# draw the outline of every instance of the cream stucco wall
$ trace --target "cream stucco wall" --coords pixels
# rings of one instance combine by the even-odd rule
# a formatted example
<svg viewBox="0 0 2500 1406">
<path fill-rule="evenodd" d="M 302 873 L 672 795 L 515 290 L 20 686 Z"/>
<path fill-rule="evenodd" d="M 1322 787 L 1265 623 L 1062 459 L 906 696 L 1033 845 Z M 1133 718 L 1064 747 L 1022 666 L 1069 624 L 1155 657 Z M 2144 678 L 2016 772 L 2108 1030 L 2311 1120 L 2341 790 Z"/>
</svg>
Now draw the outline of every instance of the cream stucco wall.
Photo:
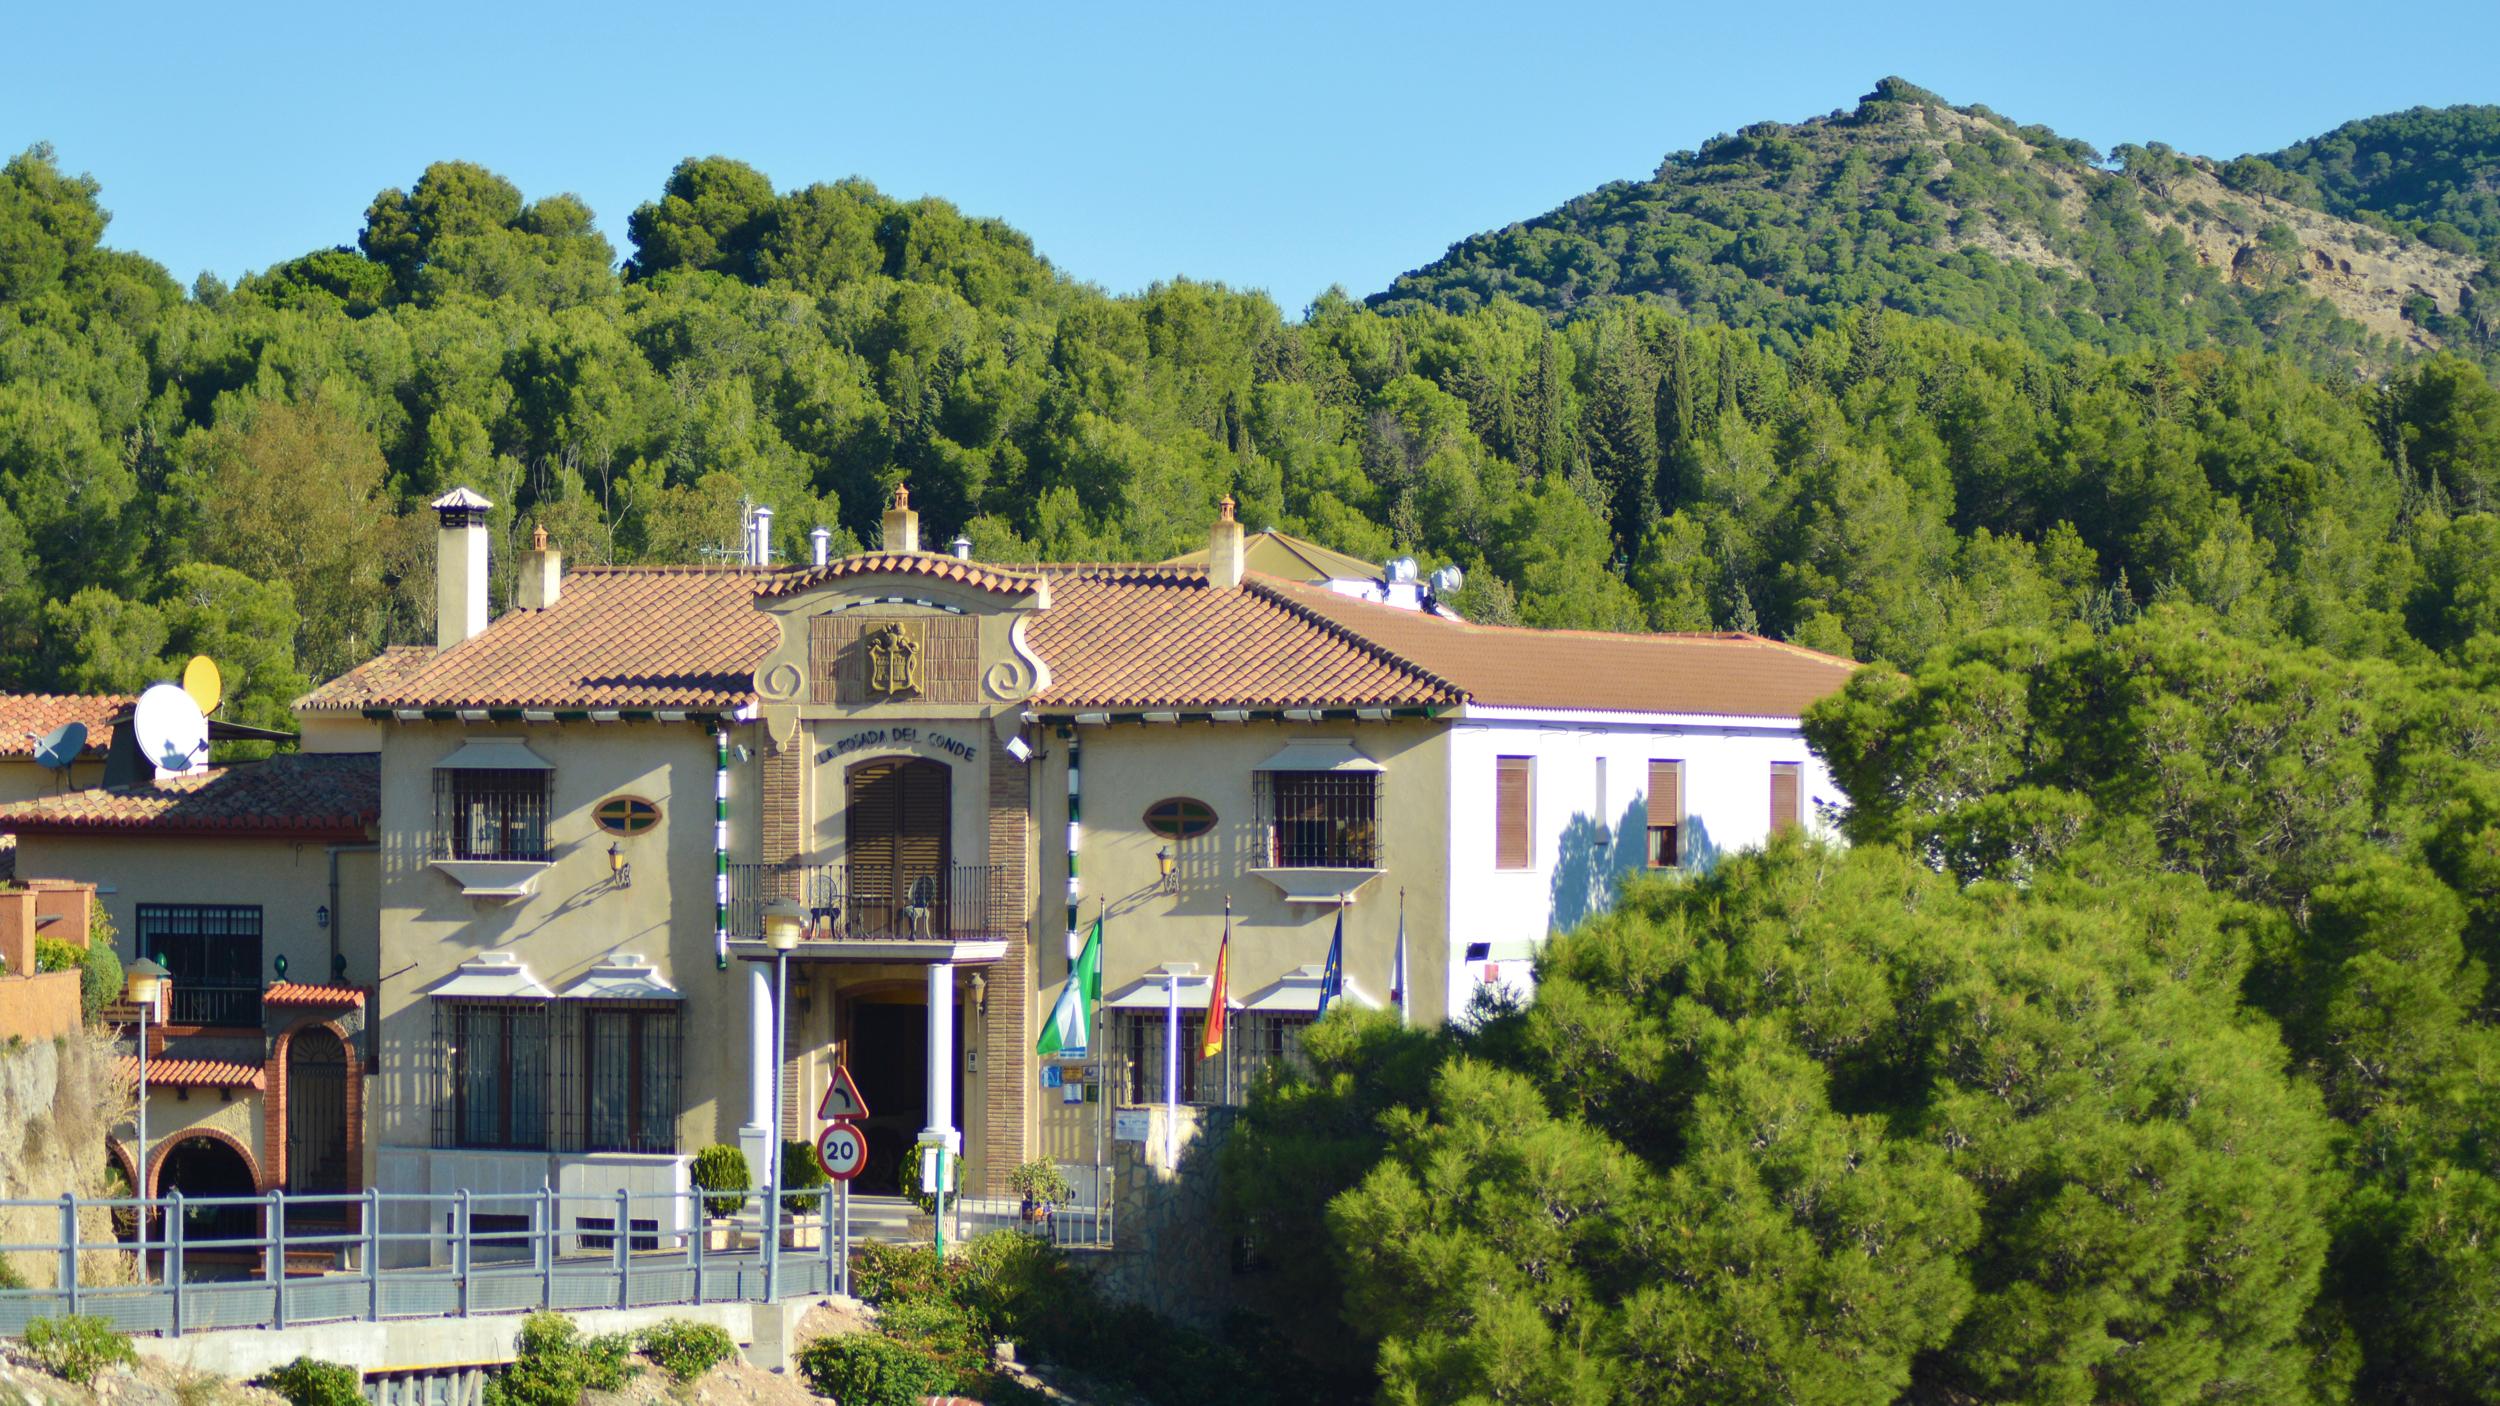
<svg viewBox="0 0 2500 1406">
<path fill-rule="evenodd" d="M 100 783 L 105 765 L 100 755 L 92 760 L 83 760 L 69 768 L 66 784 L 59 773 L 35 765 L 31 758 L 21 757 L 0 759 L 0 804 L 55 794 L 61 791 L 91 787 Z"/>
<path fill-rule="evenodd" d="M 1164 962 L 1195 962 L 1201 974 L 1212 972 L 1228 895 L 1235 919 L 1227 979 L 1234 1000 L 1244 998 L 1295 968 L 1324 962 L 1338 912 L 1332 903 L 1288 903 L 1275 885 L 1249 871 L 1266 866 L 1267 840 L 1256 819 L 1256 769 L 1293 740 L 1344 740 L 1384 767 L 1378 802 L 1381 874 L 1358 888 L 1345 912 L 1346 979 L 1373 1003 L 1388 1003 L 1403 887 L 1418 1023 L 1444 1019 L 1446 909 L 1448 735 L 1444 724 L 1416 719 L 1375 722 L 1118 724 L 1074 728 L 1081 755 L 1080 928 L 1090 925 L 1103 902 L 1128 911 L 1106 925 L 1103 982 L 1106 998 Z M 1040 904 L 1044 932 L 1065 933 L 1068 741 L 1048 734 L 1038 806 L 1042 841 Z M 1143 814 L 1155 802 L 1180 795 L 1208 802 L 1219 818 L 1213 832 L 1170 843 L 1145 828 Z M 1036 986 L 1043 1010 L 1067 974 L 1065 943 L 1045 941 Z M 1155 853 L 1169 843 L 1175 856 L 1175 890 L 1160 895 Z"/>
</svg>

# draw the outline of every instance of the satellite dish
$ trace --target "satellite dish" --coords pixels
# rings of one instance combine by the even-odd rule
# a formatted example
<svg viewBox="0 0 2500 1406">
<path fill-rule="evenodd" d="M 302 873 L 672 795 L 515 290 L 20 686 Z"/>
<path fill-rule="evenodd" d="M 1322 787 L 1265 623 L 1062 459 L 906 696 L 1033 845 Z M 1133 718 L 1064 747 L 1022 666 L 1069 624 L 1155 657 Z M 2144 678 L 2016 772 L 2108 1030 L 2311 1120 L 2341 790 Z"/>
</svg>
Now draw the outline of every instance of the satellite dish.
<svg viewBox="0 0 2500 1406">
<path fill-rule="evenodd" d="M 179 773 L 195 769 L 203 762 L 209 744 L 205 714 L 182 686 L 159 682 L 142 693 L 133 711 L 132 725 L 140 752 L 161 771 Z"/>
<path fill-rule="evenodd" d="M 84 749 L 89 734 L 85 723 L 72 721 L 54 729 L 39 740 L 34 748 L 34 759 L 39 766 L 49 770 L 60 771 L 70 768 Z"/>
<path fill-rule="evenodd" d="M 222 700 L 222 679 L 220 671 L 211 659 L 203 655 L 195 655 L 188 661 L 183 674 L 181 688 L 196 704 L 201 714 L 214 713 Z"/>
</svg>

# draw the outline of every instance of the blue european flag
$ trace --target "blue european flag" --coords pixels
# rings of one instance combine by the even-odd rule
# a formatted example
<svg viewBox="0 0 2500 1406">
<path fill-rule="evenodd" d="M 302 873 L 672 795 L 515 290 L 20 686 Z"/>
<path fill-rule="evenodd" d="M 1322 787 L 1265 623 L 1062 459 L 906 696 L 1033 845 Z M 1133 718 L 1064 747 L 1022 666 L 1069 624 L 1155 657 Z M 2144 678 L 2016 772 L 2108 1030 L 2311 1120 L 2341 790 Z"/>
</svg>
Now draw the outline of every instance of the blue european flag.
<svg viewBox="0 0 2500 1406">
<path fill-rule="evenodd" d="M 1340 906 L 1322 978 L 1316 1015 L 1324 1016 L 1331 1003 L 1342 995 L 1344 978 L 1343 967 L 1343 908 Z"/>
</svg>

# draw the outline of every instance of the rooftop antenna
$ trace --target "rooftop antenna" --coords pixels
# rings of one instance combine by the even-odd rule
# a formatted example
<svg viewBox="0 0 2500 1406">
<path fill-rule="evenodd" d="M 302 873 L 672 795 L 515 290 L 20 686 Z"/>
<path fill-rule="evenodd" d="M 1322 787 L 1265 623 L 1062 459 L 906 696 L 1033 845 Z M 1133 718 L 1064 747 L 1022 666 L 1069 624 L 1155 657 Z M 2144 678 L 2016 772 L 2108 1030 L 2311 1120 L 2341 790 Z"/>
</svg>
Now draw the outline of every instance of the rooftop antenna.
<svg viewBox="0 0 2500 1406">
<path fill-rule="evenodd" d="M 196 704 L 203 715 L 214 713 L 222 701 L 222 678 L 220 670 L 208 656 L 195 655 L 186 664 L 181 683 L 182 690 Z"/>
<path fill-rule="evenodd" d="M 159 682 L 143 692 L 134 708 L 132 723 L 138 750 L 156 767 L 159 780 L 203 770 L 208 750 L 208 729 L 205 713 L 181 685 Z"/>
<path fill-rule="evenodd" d="M 38 740 L 34 750 L 34 759 L 37 765 L 53 772 L 65 788 L 68 772 L 85 748 L 89 733 L 85 722 L 72 721 L 55 728 Z"/>
</svg>

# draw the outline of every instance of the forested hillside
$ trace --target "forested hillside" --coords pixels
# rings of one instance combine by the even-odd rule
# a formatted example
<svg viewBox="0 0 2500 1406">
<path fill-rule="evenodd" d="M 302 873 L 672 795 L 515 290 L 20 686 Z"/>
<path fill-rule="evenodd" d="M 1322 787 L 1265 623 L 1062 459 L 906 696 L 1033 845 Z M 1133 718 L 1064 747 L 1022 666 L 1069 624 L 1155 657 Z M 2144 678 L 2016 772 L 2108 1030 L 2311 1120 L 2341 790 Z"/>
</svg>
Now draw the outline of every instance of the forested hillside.
<svg viewBox="0 0 2500 1406">
<path fill-rule="evenodd" d="M 2356 121 L 2261 159 L 2285 177 L 2281 193 L 2337 214 L 2413 234 L 2435 248 L 2461 253 L 2477 250 L 2487 263 L 2500 257 L 2500 105 L 2476 105 L 2440 109 L 2422 108 Z M 2244 167 L 2251 180 L 2266 181 L 2263 171 Z"/>
<path fill-rule="evenodd" d="M 243 712 L 274 721 L 291 693 L 390 642 L 429 635 L 431 551 L 421 504 L 459 482 L 487 493 L 506 549 L 540 520 L 577 561 L 695 560 L 735 540 L 742 497 L 775 505 L 787 556 L 819 520 L 862 542 L 893 484 L 908 479 L 934 533 L 967 530 L 987 558 L 1158 557 L 1198 544 L 1217 496 L 1238 495 L 1247 516 L 1374 559 L 1405 551 L 1468 568 L 1467 610 L 1542 625 L 1752 629 L 1903 666 L 1991 625 L 2119 624 L 2156 600 L 2206 604 L 2244 634 L 2402 660 L 2461 647 L 2498 611 L 2482 585 L 2500 565 L 2500 396 L 2469 357 L 2398 355 L 2380 381 L 2315 370 L 2313 354 L 2248 346 L 2126 350 L 1857 308 L 1781 331 L 1689 319 L 1658 303 L 1601 299 L 1562 323 L 1506 298 L 1460 312 L 1326 297 L 1291 322 L 1263 295 L 1184 281 L 1117 298 L 1059 275 L 1014 229 L 851 181 L 784 192 L 732 159 L 689 159 L 628 223 L 635 247 L 621 265 L 577 199 L 525 194 L 481 167 L 443 162 L 371 202 L 357 246 L 311 253 L 225 287 L 206 277 L 187 292 L 143 256 L 104 247 L 103 192 L 35 147 L 0 175 L 0 688 L 131 689 L 192 649 L 225 659 Z"/>
<path fill-rule="evenodd" d="M 2298 149 L 2336 194 L 2257 157 L 2219 165 L 2152 142 L 2101 153 L 2041 126 L 2022 126 L 1981 106 L 1958 108 L 1902 79 L 1885 79 L 1853 109 L 1795 124 L 1763 122 L 1665 159 L 1650 180 L 1615 182 L 1535 219 L 1469 238 L 1372 299 L 1377 308 L 1419 303 L 1459 311 L 1509 296 L 1562 319 L 1610 296 L 1630 296 L 1762 335 L 1784 349 L 1862 307 L 1881 306 L 2019 339 L 2048 351 L 2082 344 L 2114 352 L 2269 346 L 2319 371 L 2383 370 L 2402 349 L 2448 347 L 2489 358 L 2500 330 L 2500 272 L 2452 227 L 2426 228 L 2439 209 L 2466 223 L 2490 217 L 2489 175 L 2500 148 L 2481 109 L 2404 115 L 2423 131 L 2440 128 L 2444 150 L 2400 152 L 2401 177 L 2380 152 L 2393 139 L 2345 130 Z M 2346 168 L 2339 184 L 2324 171 L 2340 151 Z M 2360 212 L 2384 209 L 2389 217 L 2356 222 Z M 2354 140 L 2368 147 L 2352 169 Z"/>
</svg>

